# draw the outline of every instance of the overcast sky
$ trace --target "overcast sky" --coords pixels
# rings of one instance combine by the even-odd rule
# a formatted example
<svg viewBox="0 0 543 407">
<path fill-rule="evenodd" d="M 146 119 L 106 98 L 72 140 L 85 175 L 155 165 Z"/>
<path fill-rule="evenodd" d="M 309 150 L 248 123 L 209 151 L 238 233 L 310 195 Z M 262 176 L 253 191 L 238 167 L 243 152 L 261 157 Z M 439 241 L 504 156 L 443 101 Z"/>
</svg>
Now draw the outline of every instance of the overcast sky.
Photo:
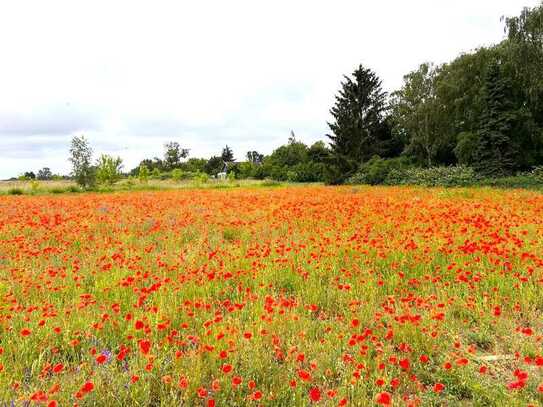
<svg viewBox="0 0 543 407">
<path fill-rule="evenodd" d="M 360 62 L 380 74 L 387 91 L 401 86 L 403 75 L 426 61 L 442 63 L 479 46 L 499 42 L 504 36 L 501 16 L 517 15 L 524 6 L 536 6 L 539 0 L 382 0 L 378 1 L 258 0 L 96 1 L 17 0 L 0 2 L 0 179 L 48 166 L 56 173 L 69 173 L 68 146 L 72 135 L 86 134 L 97 154 L 108 153 L 122 156 L 128 170 L 145 157 L 162 156 L 164 143 L 173 139 L 189 149 L 192 157 L 218 155 L 226 143 L 232 147 L 237 159 L 242 159 L 248 149 L 268 153 L 287 140 L 291 129 L 307 144 L 324 138 L 331 105 L 343 75 L 352 72 Z"/>
</svg>

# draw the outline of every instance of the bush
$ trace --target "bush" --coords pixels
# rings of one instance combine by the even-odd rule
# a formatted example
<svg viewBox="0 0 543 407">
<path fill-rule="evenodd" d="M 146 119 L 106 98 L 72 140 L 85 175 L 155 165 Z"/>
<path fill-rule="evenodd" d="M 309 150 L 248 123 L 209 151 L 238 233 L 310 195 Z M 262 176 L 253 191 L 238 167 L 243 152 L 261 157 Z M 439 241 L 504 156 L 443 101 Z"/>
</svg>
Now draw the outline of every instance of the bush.
<svg viewBox="0 0 543 407">
<path fill-rule="evenodd" d="M 256 170 L 257 165 L 249 162 L 241 162 L 236 166 L 238 170 L 237 177 L 241 179 L 251 178 L 255 176 Z"/>
<path fill-rule="evenodd" d="M 144 164 L 141 164 L 138 170 L 138 178 L 141 184 L 142 183 L 147 183 L 149 178 L 149 171 L 148 167 Z"/>
<path fill-rule="evenodd" d="M 383 159 L 378 156 L 374 156 L 368 161 L 362 164 L 358 172 L 347 180 L 347 184 L 367 184 L 372 185 L 383 184 L 392 170 L 400 170 L 408 165 L 403 157 L 390 159 Z"/>
<path fill-rule="evenodd" d="M 533 178 L 539 182 L 543 183 L 543 166 L 536 166 L 529 174 L 529 176 Z"/>
<path fill-rule="evenodd" d="M 16 188 L 12 188 L 8 189 L 7 193 L 10 195 L 23 195 L 24 193 L 24 191 L 20 188 L 14 187 Z"/>
<path fill-rule="evenodd" d="M 74 193 L 81 192 L 81 190 L 78 186 L 72 185 L 67 188 L 68 193 L 69 192 L 73 192 Z"/>
<path fill-rule="evenodd" d="M 119 157 L 114 157 L 104 154 L 99 158 L 97 163 L 96 170 L 96 177 L 99 183 L 103 185 L 112 185 L 116 182 L 120 180 L 121 176 L 122 163 L 122 159 Z"/>
<path fill-rule="evenodd" d="M 273 179 L 279 181 L 287 181 L 288 179 L 290 169 L 286 166 L 280 167 L 282 166 L 270 166 L 268 167 L 265 163 L 266 169 L 265 167 L 266 175 L 268 175 Z M 291 174 L 292 177 L 295 174 Z"/>
<path fill-rule="evenodd" d="M 151 177 L 154 179 L 160 179 L 161 175 L 161 171 L 157 168 L 154 168 L 151 173 Z"/>
<path fill-rule="evenodd" d="M 387 176 L 384 183 L 390 185 L 418 185 L 431 187 L 436 186 L 469 186 L 477 183 L 480 179 L 471 167 L 459 166 L 451 166 L 449 167 L 411 168 L 403 169 L 392 169 Z"/>
<path fill-rule="evenodd" d="M 203 172 L 197 172 L 194 177 L 194 181 L 195 180 L 197 184 L 206 183 L 207 183 L 209 179 L 209 175 L 207 173 Z"/>
<path fill-rule="evenodd" d="M 183 175 L 183 171 L 181 169 L 177 168 L 171 171 L 171 177 L 174 182 L 178 182 L 182 179 Z"/>
<path fill-rule="evenodd" d="M 287 174 L 287 179 L 292 182 L 320 182 L 324 180 L 324 164 L 308 161 L 310 162 L 300 163 L 291 167 Z"/>
<path fill-rule="evenodd" d="M 30 186 L 31 184 L 31 193 L 33 194 L 37 193 L 40 187 L 39 182 L 34 180 L 32 180 Z"/>
</svg>

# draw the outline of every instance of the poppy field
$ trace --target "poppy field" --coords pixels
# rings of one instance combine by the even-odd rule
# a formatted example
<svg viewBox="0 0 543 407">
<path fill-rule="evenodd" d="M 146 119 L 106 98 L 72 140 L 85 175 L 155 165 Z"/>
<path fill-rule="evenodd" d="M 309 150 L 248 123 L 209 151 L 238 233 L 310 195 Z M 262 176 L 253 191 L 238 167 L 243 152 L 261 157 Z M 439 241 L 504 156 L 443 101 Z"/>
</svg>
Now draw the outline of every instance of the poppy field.
<svg viewBox="0 0 543 407">
<path fill-rule="evenodd" d="M 364 406 L 397 405 L 536 406 L 543 405 L 543 195 L 531 191 L 482 189 L 425 189 L 409 187 L 291 187 L 128 192 L 123 193 L 26 196 L 0 196 L 0 405 L 89 406 Z"/>
</svg>

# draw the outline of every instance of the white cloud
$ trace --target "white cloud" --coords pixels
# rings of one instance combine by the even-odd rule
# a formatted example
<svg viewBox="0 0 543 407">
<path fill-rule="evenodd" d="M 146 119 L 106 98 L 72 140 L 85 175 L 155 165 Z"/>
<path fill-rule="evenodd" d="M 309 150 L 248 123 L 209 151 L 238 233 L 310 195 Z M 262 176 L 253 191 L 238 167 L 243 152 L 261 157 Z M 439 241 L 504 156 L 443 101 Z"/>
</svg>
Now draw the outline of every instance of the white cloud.
<svg viewBox="0 0 543 407">
<path fill-rule="evenodd" d="M 162 143 L 175 138 L 191 149 L 192 156 L 208 156 L 219 151 L 227 143 L 233 147 L 238 159 L 250 148 L 266 152 L 286 140 L 291 128 L 307 143 L 322 138 L 327 129 L 328 111 L 343 75 L 362 63 L 377 71 L 388 89 L 398 88 L 404 74 L 424 61 L 445 62 L 460 53 L 482 45 L 498 42 L 504 35 L 500 16 L 518 14 L 522 7 L 536 5 L 538 0 L 459 0 L 452 2 L 430 0 L 340 1 L 278 0 L 273 2 L 232 0 L 228 1 L 39 1 L 20 0 L 0 3 L 0 179 L 46 165 L 57 171 L 67 172 L 67 144 L 72 134 L 86 132 L 98 152 L 116 152 L 124 157 L 128 168 L 144 157 L 162 154 Z"/>
</svg>

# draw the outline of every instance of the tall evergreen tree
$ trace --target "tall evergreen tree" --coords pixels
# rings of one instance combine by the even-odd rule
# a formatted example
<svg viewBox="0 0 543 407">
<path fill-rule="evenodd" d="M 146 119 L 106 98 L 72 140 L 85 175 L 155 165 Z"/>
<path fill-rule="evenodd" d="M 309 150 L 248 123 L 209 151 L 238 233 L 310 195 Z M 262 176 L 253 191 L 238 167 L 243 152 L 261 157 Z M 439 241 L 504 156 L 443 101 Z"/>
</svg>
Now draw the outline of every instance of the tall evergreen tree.
<svg viewBox="0 0 543 407">
<path fill-rule="evenodd" d="M 475 153 L 475 167 L 479 173 L 488 176 L 503 176 L 511 173 L 515 166 L 517 152 L 517 148 L 513 141 L 512 134 L 515 123 L 516 114 L 512 107 L 510 94 L 511 88 L 509 81 L 506 76 L 502 74 L 499 62 L 493 62 L 488 69 L 485 80 L 484 109 L 480 129 L 478 133 L 478 143 Z"/>
<path fill-rule="evenodd" d="M 342 84 L 342 88 L 336 97 L 336 101 L 330 112 L 335 120 L 328 124 L 333 134 L 327 136 L 330 140 L 331 156 L 327 166 L 327 182 L 334 184 L 341 183 L 355 172 L 362 162 L 369 160 L 373 155 L 379 153 L 382 137 L 390 137 L 390 130 L 387 135 L 382 134 L 385 128 L 383 124 L 386 110 L 386 93 L 382 89 L 382 82 L 373 71 L 360 65 L 353 73 L 351 77 L 345 76 L 345 80 Z"/>
<path fill-rule="evenodd" d="M 222 154 L 221 156 L 222 160 L 226 163 L 230 163 L 234 161 L 234 157 L 232 149 L 231 149 L 227 144 L 223 150 L 222 149 Z"/>
</svg>

